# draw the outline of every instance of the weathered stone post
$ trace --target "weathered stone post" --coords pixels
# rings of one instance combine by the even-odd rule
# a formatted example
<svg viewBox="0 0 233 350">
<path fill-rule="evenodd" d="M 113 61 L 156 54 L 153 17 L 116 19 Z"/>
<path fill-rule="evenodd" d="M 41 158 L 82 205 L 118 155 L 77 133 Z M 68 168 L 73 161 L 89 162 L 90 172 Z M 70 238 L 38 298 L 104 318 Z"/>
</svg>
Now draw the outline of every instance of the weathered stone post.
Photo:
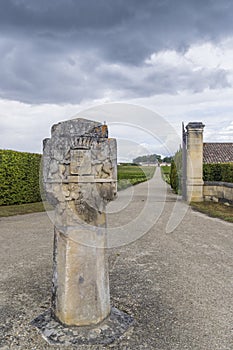
<svg viewBox="0 0 233 350">
<path fill-rule="evenodd" d="M 105 257 L 105 249 L 107 245 L 105 205 L 115 198 L 116 192 L 117 168 L 116 139 L 108 139 L 108 131 L 107 126 L 93 121 L 82 119 L 74 119 L 53 125 L 51 132 L 51 139 L 44 139 L 43 172 L 43 177 L 46 194 L 49 202 L 55 205 L 54 260 L 52 304 L 52 310 L 55 317 L 63 324 L 81 326 L 99 323 L 109 315 L 110 311 L 109 282 L 107 263 Z"/>
<path fill-rule="evenodd" d="M 187 179 L 186 183 L 187 185 L 186 190 L 187 200 L 197 202 L 203 201 L 203 133 L 204 125 L 200 122 L 191 122 L 186 126 L 187 132 Z"/>
</svg>

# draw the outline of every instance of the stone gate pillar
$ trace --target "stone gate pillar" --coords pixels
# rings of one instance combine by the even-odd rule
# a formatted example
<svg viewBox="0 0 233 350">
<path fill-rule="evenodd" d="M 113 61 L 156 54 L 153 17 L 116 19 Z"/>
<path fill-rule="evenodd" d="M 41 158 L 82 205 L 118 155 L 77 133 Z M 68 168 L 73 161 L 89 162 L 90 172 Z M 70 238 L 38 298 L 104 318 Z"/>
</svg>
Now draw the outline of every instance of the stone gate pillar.
<svg viewBox="0 0 233 350">
<path fill-rule="evenodd" d="M 54 266 L 53 277 L 52 310 L 55 317 L 63 324 L 81 326 L 99 323 L 109 315 L 110 311 L 109 282 L 107 263 L 105 257 L 105 249 L 107 245 L 105 205 L 115 198 L 116 192 L 117 168 L 116 140 L 108 138 L 108 126 L 92 121 L 79 118 L 59 123 L 51 128 L 51 139 L 44 139 L 43 170 L 43 180 L 48 201 L 55 207 L 54 228 Z"/>
<path fill-rule="evenodd" d="M 187 134 L 187 154 L 186 152 L 187 160 L 187 165 L 186 186 L 186 195 L 188 201 L 198 202 L 203 201 L 203 133 L 204 125 L 200 122 L 191 122 L 186 126 Z"/>
</svg>

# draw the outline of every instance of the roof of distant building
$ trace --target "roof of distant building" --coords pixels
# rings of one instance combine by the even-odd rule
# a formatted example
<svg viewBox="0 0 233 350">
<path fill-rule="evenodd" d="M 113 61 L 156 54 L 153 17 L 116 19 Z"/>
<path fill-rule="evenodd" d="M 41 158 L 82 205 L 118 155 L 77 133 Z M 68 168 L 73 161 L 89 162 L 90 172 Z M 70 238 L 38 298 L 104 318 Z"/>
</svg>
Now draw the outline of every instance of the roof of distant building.
<svg viewBox="0 0 233 350">
<path fill-rule="evenodd" d="M 233 143 L 203 143 L 203 162 L 206 163 L 222 163 L 233 162 Z"/>
</svg>

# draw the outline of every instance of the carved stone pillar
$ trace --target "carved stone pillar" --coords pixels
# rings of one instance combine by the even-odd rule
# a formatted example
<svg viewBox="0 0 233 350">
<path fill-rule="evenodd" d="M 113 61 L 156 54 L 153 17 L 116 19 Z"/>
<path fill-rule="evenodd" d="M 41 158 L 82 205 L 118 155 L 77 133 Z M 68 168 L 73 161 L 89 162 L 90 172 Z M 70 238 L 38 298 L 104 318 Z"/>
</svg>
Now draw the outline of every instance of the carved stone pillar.
<svg viewBox="0 0 233 350">
<path fill-rule="evenodd" d="M 52 309 L 54 315 L 62 324 L 81 326 L 99 323 L 109 315 L 110 311 L 109 282 L 108 271 L 105 255 L 105 250 L 107 243 L 105 207 L 116 195 L 117 166 L 116 139 L 109 139 L 107 126 L 93 121 L 82 119 L 73 119 L 53 126 L 51 132 L 51 139 L 44 139 L 43 170 L 43 181 L 48 200 L 55 208 L 54 259 Z"/>
</svg>

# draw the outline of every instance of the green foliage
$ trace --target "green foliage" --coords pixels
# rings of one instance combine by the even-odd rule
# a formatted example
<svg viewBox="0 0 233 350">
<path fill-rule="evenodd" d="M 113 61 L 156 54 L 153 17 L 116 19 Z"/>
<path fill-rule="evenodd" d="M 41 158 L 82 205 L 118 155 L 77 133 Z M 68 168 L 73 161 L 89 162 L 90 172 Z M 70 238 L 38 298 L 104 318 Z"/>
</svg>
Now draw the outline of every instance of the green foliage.
<svg viewBox="0 0 233 350">
<path fill-rule="evenodd" d="M 7 205 L 27 203 L 31 203 L 41 201 L 39 182 L 39 175 L 41 158 L 40 154 L 13 151 L 11 150 L 0 150 L 0 205 Z"/>
<path fill-rule="evenodd" d="M 161 166 L 162 174 L 162 176 L 165 182 L 168 182 L 166 183 L 170 184 L 170 176 L 171 166 Z"/>
<path fill-rule="evenodd" d="M 173 161 L 173 156 L 167 156 L 163 158 L 162 161 L 166 163 L 171 163 L 172 159 Z"/>
<path fill-rule="evenodd" d="M 173 159 L 171 163 L 170 176 L 170 184 L 172 188 L 175 192 L 176 193 L 178 193 L 179 181 L 178 177 L 177 168 L 174 160 Z"/>
<path fill-rule="evenodd" d="M 142 167 L 133 165 L 118 165 L 118 190 L 121 190 L 130 186 L 130 185 L 134 185 L 138 183 L 146 181 L 153 177 L 155 171 L 155 167 L 151 166 L 146 166 Z"/>
<path fill-rule="evenodd" d="M 176 166 L 177 172 L 179 176 L 180 177 L 182 173 L 182 149 L 181 149 L 175 153 L 174 157 L 174 161 Z"/>
<path fill-rule="evenodd" d="M 206 181 L 213 181 L 228 182 L 233 183 L 233 163 L 217 163 L 215 164 L 204 164 L 203 167 L 203 180 Z"/>
<path fill-rule="evenodd" d="M 133 159 L 133 162 L 138 164 L 139 163 L 154 163 L 156 164 L 157 162 L 161 162 L 161 156 L 156 154 L 150 154 L 152 155 L 147 155 L 136 157 L 138 158 Z"/>
<path fill-rule="evenodd" d="M 171 160 L 170 175 L 170 184 L 173 189 L 176 192 L 174 193 L 179 193 L 181 192 L 182 166 L 182 151 L 180 148 L 180 150 L 176 152 L 172 161 Z"/>
</svg>

